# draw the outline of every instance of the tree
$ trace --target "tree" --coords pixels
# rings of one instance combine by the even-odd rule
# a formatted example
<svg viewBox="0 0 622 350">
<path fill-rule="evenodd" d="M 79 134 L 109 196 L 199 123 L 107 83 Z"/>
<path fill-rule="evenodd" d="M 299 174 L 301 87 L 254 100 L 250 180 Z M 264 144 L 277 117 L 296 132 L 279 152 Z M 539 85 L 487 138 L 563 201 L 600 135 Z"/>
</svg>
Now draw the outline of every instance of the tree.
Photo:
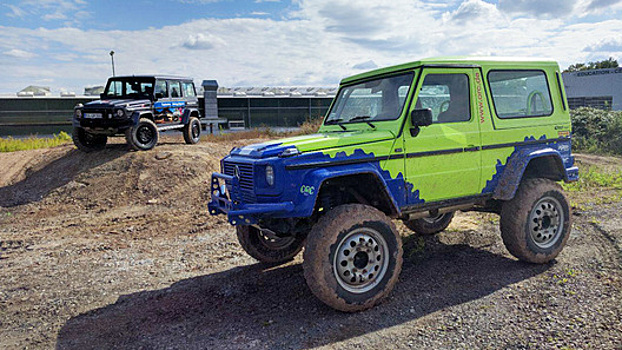
<svg viewBox="0 0 622 350">
<path fill-rule="evenodd" d="M 578 63 L 571 65 L 565 70 L 562 72 L 571 72 L 584 71 L 598 69 L 611 68 L 615 68 L 619 67 L 618 60 L 611 57 L 609 59 L 600 61 L 593 61 L 586 64 L 584 63 Z"/>
</svg>

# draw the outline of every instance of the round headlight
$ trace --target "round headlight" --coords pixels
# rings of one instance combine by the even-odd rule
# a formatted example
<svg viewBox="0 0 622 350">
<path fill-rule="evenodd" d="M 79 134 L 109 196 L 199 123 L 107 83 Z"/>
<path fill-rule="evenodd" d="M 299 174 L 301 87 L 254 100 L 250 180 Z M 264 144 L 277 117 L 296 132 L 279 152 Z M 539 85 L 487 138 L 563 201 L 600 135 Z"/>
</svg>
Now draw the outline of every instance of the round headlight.
<svg viewBox="0 0 622 350">
<path fill-rule="evenodd" d="M 272 166 L 268 165 L 267 167 L 266 165 L 266 181 L 269 186 L 273 186 L 274 184 L 275 179 L 274 174 L 274 170 Z"/>
<path fill-rule="evenodd" d="M 82 111 L 79 109 L 78 108 L 75 112 L 75 114 L 77 118 L 81 118 L 82 116 Z"/>
<path fill-rule="evenodd" d="M 117 117 L 123 117 L 125 114 L 123 109 L 118 109 L 116 112 Z"/>
</svg>

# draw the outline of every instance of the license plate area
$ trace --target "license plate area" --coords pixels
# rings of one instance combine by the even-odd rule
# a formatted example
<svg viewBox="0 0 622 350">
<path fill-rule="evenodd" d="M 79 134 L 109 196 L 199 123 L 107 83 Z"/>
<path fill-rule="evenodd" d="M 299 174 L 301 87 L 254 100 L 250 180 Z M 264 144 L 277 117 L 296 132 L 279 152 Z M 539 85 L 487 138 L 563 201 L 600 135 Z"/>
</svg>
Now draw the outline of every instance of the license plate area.
<svg viewBox="0 0 622 350">
<path fill-rule="evenodd" d="M 85 113 L 84 116 L 85 119 L 102 119 L 102 114 L 100 113 Z"/>
</svg>

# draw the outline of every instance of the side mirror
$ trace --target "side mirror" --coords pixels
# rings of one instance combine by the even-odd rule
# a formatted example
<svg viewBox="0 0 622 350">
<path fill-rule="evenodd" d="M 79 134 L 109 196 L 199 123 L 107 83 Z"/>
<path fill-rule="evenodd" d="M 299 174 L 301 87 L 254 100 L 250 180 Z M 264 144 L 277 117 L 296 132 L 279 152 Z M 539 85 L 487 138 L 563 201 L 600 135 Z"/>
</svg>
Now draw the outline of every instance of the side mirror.
<svg viewBox="0 0 622 350">
<path fill-rule="evenodd" d="M 411 123 L 413 127 L 419 127 L 428 126 L 432 124 L 432 110 L 428 108 L 424 109 L 416 109 L 411 112 Z"/>
</svg>

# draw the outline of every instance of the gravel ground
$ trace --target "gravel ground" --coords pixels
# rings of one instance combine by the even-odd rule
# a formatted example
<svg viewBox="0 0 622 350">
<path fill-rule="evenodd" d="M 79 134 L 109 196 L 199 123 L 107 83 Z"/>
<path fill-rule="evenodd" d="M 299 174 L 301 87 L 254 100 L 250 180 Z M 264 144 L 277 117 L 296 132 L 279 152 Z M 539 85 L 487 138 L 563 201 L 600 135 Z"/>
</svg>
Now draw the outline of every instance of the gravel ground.
<svg viewBox="0 0 622 350">
<path fill-rule="evenodd" d="M 622 204 L 614 189 L 601 188 L 569 194 L 575 205 L 573 231 L 565 249 L 555 261 L 544 266 L 517 262 L 503 247 L 495 214 L 459 213 L 447 231 L 433 237 L 414 237 L 403 225 L 397 224 L 404 241 L 404 267 L 396 288 L 383 304 L 364 312 L 349 314 L 332 310 L 313 297 L 304 281 L 300 257 L 282 266 L 265 266 L 245 255 L 235 239 L 234 231 L 222 217 L 209 217 L 206 212 L 209 174 L 218 168 L 218 161 L 234 144 L 205 142 L 188 147 L 176 138 L 165 138 L 163 143 L 150 152 L 127 152 L 125 145 L 116 142 L 98 154 L 85 155 L 68 146 L 0 155 L 0 348 L 5 349 L 290 349 L 324 348 L 329 349 L 622 349 Z M 621 159 L 585 156 L 578 159 L 588 164 L 604 164 L 618 172 L 622 169 Z"/>
</svg>

